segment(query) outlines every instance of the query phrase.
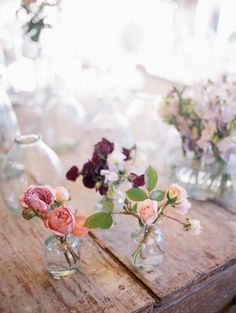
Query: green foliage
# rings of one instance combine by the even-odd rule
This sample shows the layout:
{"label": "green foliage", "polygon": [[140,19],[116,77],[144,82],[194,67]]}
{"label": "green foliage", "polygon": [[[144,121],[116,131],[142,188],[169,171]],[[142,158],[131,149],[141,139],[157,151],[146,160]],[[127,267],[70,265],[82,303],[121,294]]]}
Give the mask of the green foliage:
{"label": "green foliage", "polygon": [[113,199],[113,198],[115,194],[115,189],[113,185],[110,185],[107,193],[107,197],[111,199]]}
{"label": "green foliage", "polygon": [[111,227],[113,223],[113,220],[110,214],[101,212],[99,212],[90,216],[86,219],[85,226],[86,227],[90,229],[99,228],[103,229],[107,229]]}
{"label": "green foliage", "polygon": [[132,212],[136,213],[137,211],[137,204],[136,202],[132,208]]}
{"label": "green foliage", "polygon": [[190,230],[192,225],[191,226],[191,222],[189,218],[186,218],[186,220],[184,224],[183,223],[183,227],[185,231],[189,231]]}
{"label": "green foliage", "polygon": [[103,207],[106,211],[110,213],[114,208],[114,204],[112,200],[113,199],[107,199],[107,198],[103,200],[102,199],[101,203]]}
{"label": "green foliage", "polygon": [[175,204],[177,200],[178,197],[170,198],[169,193],[168,191],[167,194],[168,204]]}
{"label": "green foliage", "polygon": [[136,202],[142,201],[148,198],[146,192],[138,188],[132,188],[127,191],[126,192],[128,198],[133,201],[138,201]]}
{"label": "green foliage", "polygon": [[161,201],[163,200],[165,196],[165,192],[160,190],[154,190],[150,195],[150,199],[152,200]]}
{"label": "green foliage", "polygon": [[145,185],[147,189],[149,192],[153,190],[155,187],[157,183],[158,178],[156,170],[151,166],[150,166],[146,169],[145,174]]}

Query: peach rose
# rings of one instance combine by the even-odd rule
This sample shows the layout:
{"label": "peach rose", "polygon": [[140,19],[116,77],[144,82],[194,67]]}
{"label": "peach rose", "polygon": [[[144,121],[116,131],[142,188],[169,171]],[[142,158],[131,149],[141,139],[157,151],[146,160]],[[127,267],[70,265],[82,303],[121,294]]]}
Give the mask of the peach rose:
{"label": "peach rose", "polygon": [[138,202],[137,209],[137,214],[144,224],[152,224],[158,216],[158,209],[157,202],[149,199],[146,199],[146,200]]}
{"label": "peach rose", "polygon": [[187,193],[184,188],[183,188],[177,184],[171,184],[168,189],[167,192],[168,195],[170,199],[172,199],[176,198],[175,203],[173,203],[173,205],[175,208],[177,213],[178,213],[182,215],[188,214],[187,213],[191,206],[191,204],[188,200],[187,197],[188,197]]}
{"label": "peach rose", "polygon": [[71,207],[67,205],[63,205],[49,212],[47,216],[46,215],[45,225],[49,230],[53,231],[56,235],[60,236],[64,236],[69,234],[70,233],[71,233],[74,228],[75,224],[75,217],[72,211],[72,207]]}
{"label": "peach rose", "polygon": [[61,202],[68,201],[70,199],[70,195],[66,188],[62,186],[57,186],[56,188],[55,186],[56,200],[57,202]]}
{"label": "peach rose", "polygon": [[84,226],[86,219],[86,217],[82,216],[77,216],[75,219],[75,225],[73,230],[72,233],[74,236],[81,237],[86,236],[88,233],[89,229],[85,227]]}
{"label": "peach rose", "polygon": [[42,215],[46,215],[49,209],[49,208],[53,203],[54,202],[56,197],[54,189],[50,186],[48,185],[42,186],[38,186],[32,185],[27,188],[27,189],[24,194],[20,197],[20,204],[21,204],[23,208],[29,208],[38,213]]}

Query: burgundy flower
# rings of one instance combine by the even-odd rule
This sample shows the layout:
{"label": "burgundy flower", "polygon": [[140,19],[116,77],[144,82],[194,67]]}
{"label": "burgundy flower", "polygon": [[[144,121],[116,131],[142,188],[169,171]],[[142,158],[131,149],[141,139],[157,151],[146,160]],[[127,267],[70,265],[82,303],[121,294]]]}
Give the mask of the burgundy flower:
{"label": "burgundy flower", "polygon": [[98,190],[101,196],[102,195],[106,195],[108,191],[108,185],[106,184],[102,184]]}
{"label": "burgundy flower", "polygon": [[132,149],[122,148],[122,153],[127,157],[123,160],[126,161],[131,160],[131,153]]}
{"label": "burgundy flower", "polygon": [[93,174],[95,169],[94,163],[93,162],[89,160],[89,161],[84,164],[81,172],[82,176],[89,176]]}
{"label": "burgundy flower", "polygon": [[75,181],[78,177],[80,175],[79,170],[77,166],[72,166],[68,171],[66,174],[66,177],[68,180]]}
{"label": "burgundy flower", "polygon": [[111,153],[113,152],[114,148],[114,144],[107,140],[108,139],[102,138],[102,140],[100,141],[95,145],[93,155],[93,159],[96,159],[98,157],[102,159],[106,160],[107,156]]}
{"label": "burgundy flower", "polygon": [[96,183],[95,181],[94,181],[92,176],[84,176],[82,180],[85,187],[90,188],[91,188],[91,189],[95,187]]}
{"label": "burgundy flower", "polygon": [[133,187],[139,187],[144,186],[145,182],[145,178],[144,175],[140,175],[138,176],[137,174],[131,173],[129,177],[129,181],[132,182]]}

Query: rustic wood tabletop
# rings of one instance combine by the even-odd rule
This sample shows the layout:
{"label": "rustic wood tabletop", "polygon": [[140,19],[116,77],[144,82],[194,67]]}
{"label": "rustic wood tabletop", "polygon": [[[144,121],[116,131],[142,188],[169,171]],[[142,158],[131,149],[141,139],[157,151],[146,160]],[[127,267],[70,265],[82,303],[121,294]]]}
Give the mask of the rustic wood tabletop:
{"label": "rustic wood tabletop", "polygon": [[[7,313],[71,312],[69,313],[129,312],[202,313],[235,312],[234,299],[236,292],[236,215],[232,206],[227,208],[212,202],[202,202],[192,201],[191,217],[201,220],[203,230],[200,236],[191,236],[187,233],[181,231],[175,223],[168,221],[160,225],[166,237],[165,257],[163,263],[154,271],[144,272],[135,270],[131,265],[128,258],[128,246],[130,238],[130,232],[137,226],[135,220],[121,217],[118,224],[106,231],[94,231],[82,240],[82,261],[79,271],[68,277],[55,281],[46,271],[42,247],[43,241],[48,235],[37,218],[29,222],[9,211],[1,197],[0,202],[0,252],[0,312]],[[87,215],[93,212],[97,195],[93,192],[87,190],[78,183],[66,182],[72,196],[72,203],[80,213]],[[80,148],[70,155],[61,155],[66,168],[81,161],[79,156]]]}

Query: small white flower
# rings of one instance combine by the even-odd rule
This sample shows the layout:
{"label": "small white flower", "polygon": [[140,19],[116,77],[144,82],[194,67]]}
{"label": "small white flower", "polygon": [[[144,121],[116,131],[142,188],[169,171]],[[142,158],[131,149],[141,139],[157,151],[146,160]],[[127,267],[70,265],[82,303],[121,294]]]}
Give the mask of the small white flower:
{"label": "small white flower", "polygon": [[123,170],[124,168],[124,161],[126,157],[122,152],[115,150],[110,154],[108,155],[107,162],[108,165],[110,170],[112,170],[118,168],[119,170]]}
{"label": "small white flower", "polygon": [[119,177],[117,173],[112,171],[106,170],[101,170],[100,173],[103,176],[105,176],[105,183],[118,181]]}
{"label": "small white flower", "polygon": [[191,226],[190,230],[191,234],[195,235],[199,235],[201,232],[202,226],[201,228],[200,222],[199,220],[193,219],[194,220],[190,220]]}

